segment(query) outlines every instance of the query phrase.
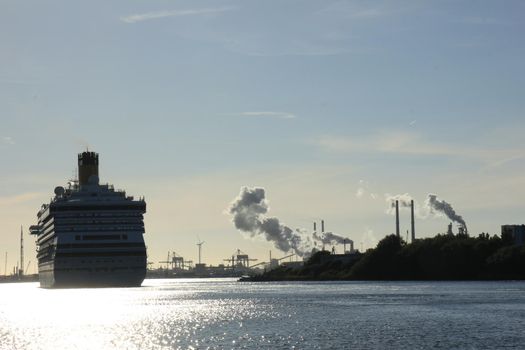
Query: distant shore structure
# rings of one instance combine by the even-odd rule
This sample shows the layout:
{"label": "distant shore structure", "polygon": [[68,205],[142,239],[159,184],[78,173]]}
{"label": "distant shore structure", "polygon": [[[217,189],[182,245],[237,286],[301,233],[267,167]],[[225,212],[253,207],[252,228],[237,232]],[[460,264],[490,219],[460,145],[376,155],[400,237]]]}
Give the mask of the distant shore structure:
{"label": "distant shore structure", "polygon": [[39,223],[30,227],[30,233],[36,236],[38,266],[40,285],[46,288],[63,287],[132,286],[141,286],[146,274],[146,248],[143,236],[145,232],[143,217],[146,211],[146,203],[144,198],[135,199],[121,190],[115,190],[112,185],[99,183],[99,153],[86,151],[78,155],[78,179],[69,180],[67,188],[57,186],[54,191],[55,195],[48,204],[43,204],[37,215]]}
{"label": "distant shore structure", "polygon": [[[415,226],[414,205],[414,200],[410,201],[411,223],[411,242],[413,243],[416,239]],[[395,200],[394,204],[395,206],[395,222],[396,236],[400,238],[400,228],[399,207],[399,200]]]}
{"label": "distant shore structure", "polygon": [[525,243],[525,225],[521,224],[523,225],[502,225],[501,228],[501,233],[502,237],[507,236],[509,236],[511,240],[513,240],[514,243],[518,245],[524,245]]}

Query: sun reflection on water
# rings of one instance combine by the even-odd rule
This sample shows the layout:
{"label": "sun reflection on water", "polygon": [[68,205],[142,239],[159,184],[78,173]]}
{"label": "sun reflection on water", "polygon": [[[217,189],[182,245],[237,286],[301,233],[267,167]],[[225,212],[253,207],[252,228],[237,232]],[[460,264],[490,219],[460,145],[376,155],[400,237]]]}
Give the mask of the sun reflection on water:
{"label": "sun reflection on water", "polygon": [[[238,283],[233,280],[145,280],[143,288],[74,289],[52,290],[41,289],[33,283],[0,284],[0,349],[216,349],[231,348],[260,349],[387,348],[427,348],[438,343],[440,348],[500,348],[502,344],[519,349],[525,341],[522,328],[525,317],[525,282],[506,283],[476,282],[374,282],[322,283],[308,282],[286,283]],[[472,334],[468,344],[463,342],[466,334]]]}
{"label": "sun reflection on water", "polygon": [[[243,328],[243,320],[262,316],[265,312],[257,307],[254,300],[207,298],[206,294],[210,292],[201,288],[199,284],[180,281],[159,287],[158,281],[148,281],[148,286],[139,288],[67,289],[50,290],[38,288],[37,284],[30,283],[4,285],[2,289],[3,299],[0,303],[0,342],[2,348],[45,349],[103,349],[108,348],[147,349],[187,347],[191,346],[197,348],[205,341],[221,341],[228,332],[228,328],[234,321],[239,328]],[[209,324],[219,325],[225,323],[222,332],[205,333]]]}

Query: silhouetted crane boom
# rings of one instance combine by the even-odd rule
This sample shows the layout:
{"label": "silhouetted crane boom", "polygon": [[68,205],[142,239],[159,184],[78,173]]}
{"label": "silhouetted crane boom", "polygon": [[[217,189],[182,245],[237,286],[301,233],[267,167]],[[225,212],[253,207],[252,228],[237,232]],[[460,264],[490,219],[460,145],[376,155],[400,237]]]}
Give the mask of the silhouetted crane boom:
{"label": "silhouetted crane boom", "polygon": [[292,257],[296,255],[295,253],[293,254],[291,254],[287,256],[281,258],[275,259],[278,261],[284,260],[284,259]]}

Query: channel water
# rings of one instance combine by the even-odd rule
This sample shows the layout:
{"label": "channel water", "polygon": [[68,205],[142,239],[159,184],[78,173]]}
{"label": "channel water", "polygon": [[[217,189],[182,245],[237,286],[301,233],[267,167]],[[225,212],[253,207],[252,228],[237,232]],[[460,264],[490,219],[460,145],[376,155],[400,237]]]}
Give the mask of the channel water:
{"label": "channel water", "polygon": [[48,290],[39,288],[37,283],[0,283],[0,349],[273,349],[476,349],[525,348],[525,282],[307,282],[241,283],[231,279],[168,279],[162,280],[145,280],[141,288],[73,289]]}

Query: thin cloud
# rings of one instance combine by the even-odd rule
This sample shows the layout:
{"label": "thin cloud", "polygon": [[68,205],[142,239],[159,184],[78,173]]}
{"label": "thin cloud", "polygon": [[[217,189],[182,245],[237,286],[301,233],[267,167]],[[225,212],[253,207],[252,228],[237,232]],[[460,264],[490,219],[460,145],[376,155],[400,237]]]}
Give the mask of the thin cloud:
{"label": "thin cloud", "polygon": [[269,118],[288,119],[294,119],[297,117],[295,114],[287,112],[273,111],[250,111],[248,112],[244,112],[236,114],[235,115],[246,117],[265,117]]}
{"label": "thin cloud", "polygon": [[458,155],[458,150],[449,146],[432,144],[426,142],[418,135],[414,133],[392,131],[387,132],[382,132],[375,135],[370,135],[365,138],[352,138],[337,136],[324,136],[318,139],[317,144],[322,148],[329,151],[338,152],[350,153],[374,151],[384,153],[392,153],[422,155]]}
{"label": "thin cloud", "polygon": [[5,144],[10,145],[14,145],[15,143],[12,137],[8,136],[6,136],[2,138],[2,142]]}
{"label": "thin cloud", "polygon": [[418,156],[432,156],[457,157],[473,159],[496,166],[518,159],[524,154],[523,149],[519,148],[511,149],[469,148],[458,145],[435,143],[430,142],[420,135],[416,133],[393,131],[388,131],[364,137],[345,137],[329,135],[322,136],[315,141],[315,144],[326,151],[341,153],[375,153],[394,154]]}
{"label": "thin cloud", "polygon": [[225,7],[221,8],[211,8],[193,9],[183,10],[165,11],[151,12],[140,14],[136,14],[125,16],[120,18],[120,20],[126,23],[134,23],[157,19],[169,17],[193,16],[197,15],[216,14],[221,13],[232,10],[234,9],[231,7]]}
{"label": "thin cloud", "polygon": [[38,192],[26,192],[28,193],[24,193],[16,195],[10,196],[0,197],[0,206],[5,206],[14,205],[22,203],[29,202],[38,198],[40,198],[45,195],[45,194]]}
{"label": "thin cloud", "polygon": [[365,180],[359,180],[359,184],[356,193],[356,198],[360,199],[365,198],[369,198],[373,200],[377,199],[377,194],[375,193],[370,192],[369,186],[369,182]]}
{"label": "thin cloud", "polygon": [[524,158],[525,158],[525,155],[521,154],[517,154],[519,155],[512,156],[507,158],[501,159],[492,163],[487,166],[487,168],[497,168],[507,164],[510,163],[521,160]]}

